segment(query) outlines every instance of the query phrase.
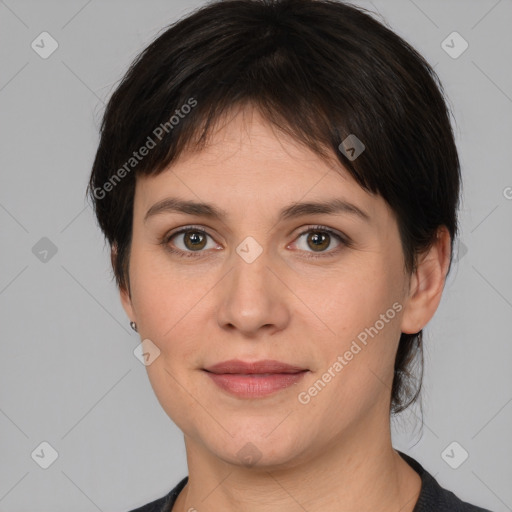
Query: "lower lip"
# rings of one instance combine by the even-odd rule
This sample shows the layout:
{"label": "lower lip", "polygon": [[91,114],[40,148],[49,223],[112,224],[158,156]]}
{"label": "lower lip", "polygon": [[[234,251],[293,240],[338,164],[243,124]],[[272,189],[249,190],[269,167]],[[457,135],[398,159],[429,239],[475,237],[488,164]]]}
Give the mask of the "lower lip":
{"label": "lower lip", "polygon": [[206,373],[219,387],[228,392],[239,397],[246,398],[256,398],[266,396],[287,388],[292,385],[298,383],[304,376],[307,370],[298,373],[284,374],[249,374],[245,375],[239,374],[217,374],[205,371]]}

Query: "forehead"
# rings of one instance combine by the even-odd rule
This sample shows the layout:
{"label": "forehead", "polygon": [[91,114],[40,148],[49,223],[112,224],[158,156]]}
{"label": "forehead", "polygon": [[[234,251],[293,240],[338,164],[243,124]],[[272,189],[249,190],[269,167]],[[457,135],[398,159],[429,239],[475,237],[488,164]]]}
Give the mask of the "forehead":
{"label": "forehead", "polygon": [[389,216],[390,211],[382,197],[369,193],[361,187],[333,154],[330,162],[270,124],[254,109],[246,109],[219,121],[211,133],[205,148],[200,151],[188,152],[183,154],[159,175],[137,177],[136,206],[139,215],[145,215],[157,202],[161,202],[170,196],[200,203],[214,204],[227,215],[235,217],[252,212],[283,212],[283,208],[294,203],[315,202],[337,199],[354,205],[377,221]]}

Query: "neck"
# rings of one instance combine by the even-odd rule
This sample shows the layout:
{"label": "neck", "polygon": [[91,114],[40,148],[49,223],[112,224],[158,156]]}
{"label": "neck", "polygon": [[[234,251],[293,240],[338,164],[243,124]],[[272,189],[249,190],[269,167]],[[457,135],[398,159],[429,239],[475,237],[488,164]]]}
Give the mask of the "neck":
{"label": "neck", "polygon": [[345,512],[357,510],[371,510],[375,512],[412,512],[421,490],[421,478],[392,447],[390,429],[387,421],[387,427],[367,425],[366,430],[359,425],[351,432],[343,431],[343,438],[335,437],[328,443],[324,443],[322,451],[295,457],[293,463],[260,466],[256,464],[250,468],[225,462],[189,437],[185,436],[189,474],[188,483],[179,495],[172,512],[195,510],[203,512],[216,511],[234,512],[242,509],[247,512],[275,512],[302,508],[311,512]]}

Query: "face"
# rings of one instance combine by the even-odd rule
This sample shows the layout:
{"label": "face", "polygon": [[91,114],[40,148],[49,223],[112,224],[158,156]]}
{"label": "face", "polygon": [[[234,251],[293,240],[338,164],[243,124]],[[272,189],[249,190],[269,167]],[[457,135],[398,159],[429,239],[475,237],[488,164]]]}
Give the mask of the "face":
{"label": "face", "polygon": [[[257,463],[289,467],[347,439],[354,440],[389,421],[389,403],[394,361],[401,331],[417,332],[423,325],[412,325],[412,316],[407,317],[409,279],[404,273],[404,261],[395,217],[384,200],[363,190],[340,165],[329,165],[311,151],[272,129],[256,112],[237,115],[218,130],[204,151],[186,155],[158,176],[138,178],[135,194],[130,269],[131,298],[124,290],[120,296],[129,318],[136,321],[142,341],[148,339],[161,352],[146,368],[153,389],[164,410],[190,440],[215,457],[239,465],[245,450]],[[306,370],[285,383],[286,376],[267,377],[266,385],[283,386],[260,396],[238,379],[238,393],[220,387],[204,368],[231,359],[246,361],[275,360]],[[198,208],[183,212],[161,203],[170,198],[208,204],[225,215],[219,219]],[[297,208],[297,204],[335,201],[351,204],[329,213]]]}

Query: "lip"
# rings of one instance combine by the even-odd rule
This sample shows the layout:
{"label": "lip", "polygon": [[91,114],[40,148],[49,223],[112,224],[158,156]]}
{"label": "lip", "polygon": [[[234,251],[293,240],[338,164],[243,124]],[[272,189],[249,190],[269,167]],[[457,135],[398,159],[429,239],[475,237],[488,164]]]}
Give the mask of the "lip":
{"label": "lip", "polygon": [[264,360],[253,362],[246,362],[234,359],[217,364],[204,369],[206,374],[218,387],[231,394],[240,398],[258,398],[273,394],[299,382],[310,370],[273,360]]}
{"label": "lip", "polygon": [[239,374],[243,375],[252,374],[292,374],[304,371],[308,369],[297,366],[295,366],[275,360],[263,360],[252,362],[245,362],[238,359],[231,359],[205,368],[205,371],[216,374]]}
{"label": "lip", "polygon": [[294,373],[253,374],[218,374],[209,372],[205,370],[205,374],[219,387],[225,391],[239,398],[258,398],[270,395],[283,390],[294,384],[298,383],[309,370],[306,370]]}

